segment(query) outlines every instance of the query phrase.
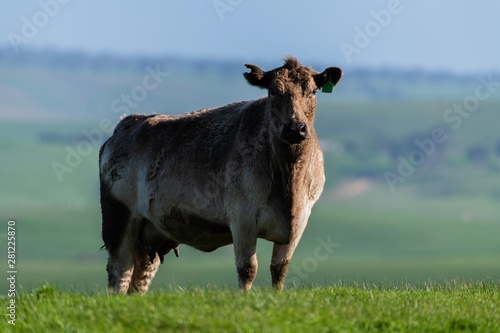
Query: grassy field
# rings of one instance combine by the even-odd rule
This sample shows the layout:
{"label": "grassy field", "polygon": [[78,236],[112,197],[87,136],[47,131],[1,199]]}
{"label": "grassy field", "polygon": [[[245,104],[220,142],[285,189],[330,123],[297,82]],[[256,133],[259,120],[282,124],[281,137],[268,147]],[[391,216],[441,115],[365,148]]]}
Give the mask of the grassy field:
{"label": "grassy field", "polygon": [[278,292],[263,287],[246,293],[230,289],[210,288],[204,289],[190,288],[167,292],[155,292],[142,296],[120,296],[99,292],[83,293],[59,290],[49,285],[43,285],[33,290],[23,292],[18,297],[15,327],[6,323],[5,318],[0,324],[0,331],[5,332],[146,332],[359,332],[482,332],[498,332],[500,328],[500,284],[490,281],[477,283],[452,281],[445,284],[426,283],[418,286],[404,285],[376,285],[361,283],[345,285],[341,283],[331,286],[300,288]]}

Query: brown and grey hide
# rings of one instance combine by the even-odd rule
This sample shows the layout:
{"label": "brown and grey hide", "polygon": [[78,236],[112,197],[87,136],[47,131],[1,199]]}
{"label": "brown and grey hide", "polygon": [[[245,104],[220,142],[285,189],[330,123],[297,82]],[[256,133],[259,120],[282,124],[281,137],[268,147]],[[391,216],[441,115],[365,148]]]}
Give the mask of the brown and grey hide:
{"label": "brown and grey hide", "polygon": [[184,244],[208,252],[233,243],[239,287],[249,290],[257,273],[256,240],[262,238],[274,243],[271,264],[272,283],[275,288],[282,289],[290,260],[308,221],[312,207],[322,192],[325,179],[322,154],[314,127],[316,107],[316,91],[329,81],[336,85],[343,73],[339,68],[330,67],[320,73],[301,65],[294,57],[287,57],[283,66],[266,72],[254,65],[245,65],[251,71],[243,74],[249,84],[267,90],[267,96],[256,100],[239,102],[216,108],[200,110],[178,116],[160,115],[130,115],[121,120],[113,134],[101,147],[99,158],[102,216],[102,236],[109,255],[107,266],[109,289],[121,293],[146,292],[164,256],[173,249],[178,256],[178,246]]}

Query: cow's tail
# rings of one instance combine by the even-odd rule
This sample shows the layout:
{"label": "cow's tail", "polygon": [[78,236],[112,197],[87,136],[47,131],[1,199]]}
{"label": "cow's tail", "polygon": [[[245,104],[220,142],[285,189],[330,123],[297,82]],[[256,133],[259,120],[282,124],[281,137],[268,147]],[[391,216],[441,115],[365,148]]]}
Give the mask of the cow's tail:
{"label": "cow's tail", "polygon": [[103,248],[107,249],[110,255],[114,255],[118,250],[124,235],[131,215],[130,211],[126,205],[112,196],[109,186],[101,178],[100,183],[100,197],[102,220],[102,238],[104,243]]}
{"label": "cow's tail", "polygon": [[100,149],[99,154],[99,162],[100,198],[102,221],[102,237],[104,244],[102,248],[106,248],[111,255],[117,252],[124,234],[128,222],[131,214],[127,206],[112,195],[110,182],[112,182],[106,169],[106,164],[110,161],[103,161],[103,155],[109,142],[105,142]]}

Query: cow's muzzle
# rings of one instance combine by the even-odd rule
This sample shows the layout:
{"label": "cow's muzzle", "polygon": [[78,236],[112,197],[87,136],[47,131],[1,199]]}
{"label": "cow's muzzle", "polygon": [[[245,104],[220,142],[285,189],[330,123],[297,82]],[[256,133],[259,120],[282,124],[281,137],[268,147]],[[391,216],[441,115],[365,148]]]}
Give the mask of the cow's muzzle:
{"label": "cow's muzzle", "polygon": [[283,124],[282,135],[282,139],[290,144],[296,144],[301,142],[309,137],[309,129],[307,124],[301,121],[295,120],[291,120]]}

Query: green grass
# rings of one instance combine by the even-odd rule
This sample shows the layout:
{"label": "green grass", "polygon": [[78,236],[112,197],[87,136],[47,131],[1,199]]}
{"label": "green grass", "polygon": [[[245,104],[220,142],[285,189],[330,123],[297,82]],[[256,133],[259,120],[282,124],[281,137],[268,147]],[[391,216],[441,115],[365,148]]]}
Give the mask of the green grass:
{"label": "green grass", "polygon": [[[339,284],[327,287],[299,288],[278,292],[263,287],[246,294],[236,290],[218,288],[174,290],[167,292],[153,292],[143,296],[128,296],[110,295],[104,292],[83,293],[62,291],[48,285],[43,285],[36,289],[22,293],[17,297],[16,326],[9,326],[4,319],[0,326],[2,332],[178,332],[441,332],[498,332],[500,328],[500,285],[498,281],[478,282],[450,281],[443,284],[424,283],[417,286],[403,285]],[[7,300],[3,295],[0,299],[4,305]]]}

